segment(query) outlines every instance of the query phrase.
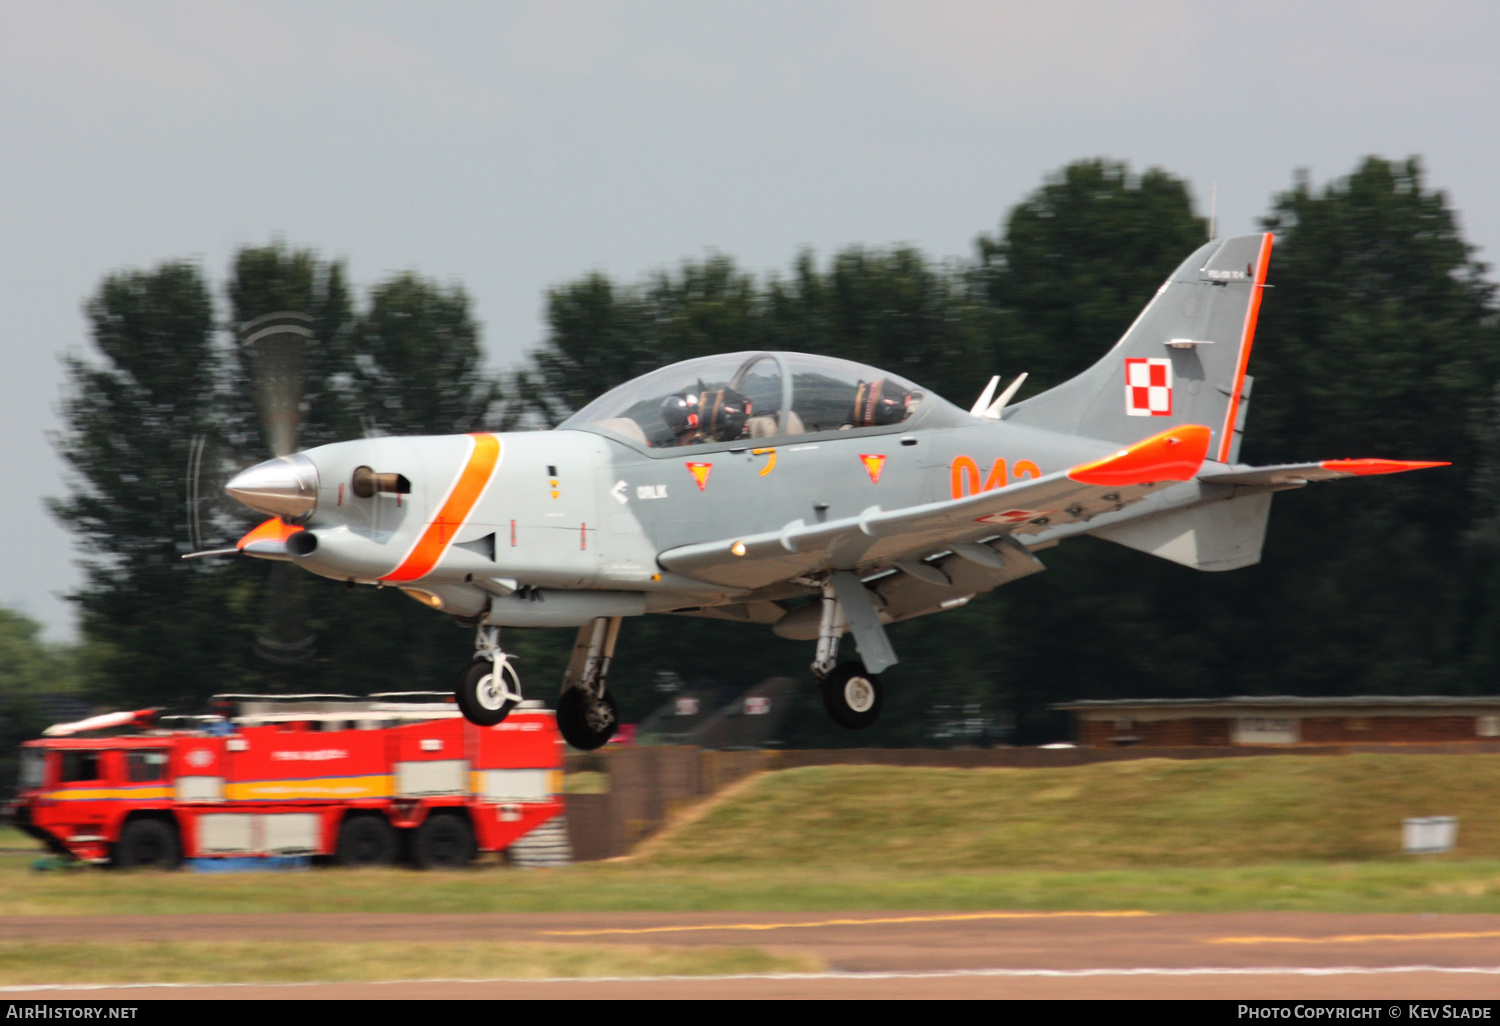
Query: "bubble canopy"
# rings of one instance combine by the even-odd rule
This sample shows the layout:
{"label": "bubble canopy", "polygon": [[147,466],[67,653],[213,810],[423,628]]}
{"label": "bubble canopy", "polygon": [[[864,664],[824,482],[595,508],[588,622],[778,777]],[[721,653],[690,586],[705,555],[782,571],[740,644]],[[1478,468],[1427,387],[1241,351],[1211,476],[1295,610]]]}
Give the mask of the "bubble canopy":
{"label": "bubble canopy", "polygon": [[600,396],[558,427],[603,431],[651,449],[672,449],[841,431],[877,432],[930,420],[941,411],[962,418],[961,411],[899,376],[851,361],[807,354],[776,352],[739,352],[683,361],[638,377]]}

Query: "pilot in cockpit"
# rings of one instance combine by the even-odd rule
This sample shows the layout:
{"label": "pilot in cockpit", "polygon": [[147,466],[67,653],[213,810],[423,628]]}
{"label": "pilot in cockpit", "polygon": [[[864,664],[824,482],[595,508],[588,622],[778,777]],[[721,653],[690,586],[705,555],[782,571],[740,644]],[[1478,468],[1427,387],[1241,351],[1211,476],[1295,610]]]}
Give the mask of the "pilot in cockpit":
{"label": "pilot in cockpit", "polygon": [[713,441],[732,441],[746,436],[748,422],[752,414],[752,402],[744,395],[731,388],[670,394],[663,402],[661,414],[675,438],[675,444],[681,446]]}
{"label": "pilot in cockpit", "polygon": [[852,428],[882,426],[897,424],[905,420],[922,398],[921,391],[905,389],[885,379],[879,379],[869,382],[859,381],[852,409],[845,427]]}

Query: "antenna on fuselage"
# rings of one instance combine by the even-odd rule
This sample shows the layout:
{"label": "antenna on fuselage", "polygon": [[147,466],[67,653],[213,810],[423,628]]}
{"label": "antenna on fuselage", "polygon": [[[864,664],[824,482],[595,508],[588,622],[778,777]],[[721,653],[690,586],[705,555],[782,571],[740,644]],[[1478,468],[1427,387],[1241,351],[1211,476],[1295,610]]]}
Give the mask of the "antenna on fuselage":
{"label": "antenna on fuselage", "polygon": [[971,408],[970,413],[974,416],[982,416],[991,402],[998,384],[1001,379],[999,375],[991,376],[991,378],[979,397]]}
{"label": "antenna on fuselage", "polygon": [[982,415],[985,419],[999,420],[1002,412],[1009,401],[1018,391],[1028,376],[1028,372],[1024,372],[1017,376],[999,397],[989,407],[985,409]]}

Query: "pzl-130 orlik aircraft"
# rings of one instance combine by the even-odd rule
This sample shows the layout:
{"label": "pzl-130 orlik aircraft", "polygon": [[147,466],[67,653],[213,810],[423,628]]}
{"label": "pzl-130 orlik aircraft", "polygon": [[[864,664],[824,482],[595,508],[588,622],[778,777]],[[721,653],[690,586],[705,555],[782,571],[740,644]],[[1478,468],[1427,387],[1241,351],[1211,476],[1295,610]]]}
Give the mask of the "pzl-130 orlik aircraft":
{"label": "pzl-130 orlik aircraft", "polygon": [[[896,375],[848,361],[788,352],[743,352],[686,361],[648,373],[601,396],[554,430],[430,437],[375,437],[326,445],[259,463],[228,482],[229,495],[273,518],[240,539],[238,549],[353,584],[389,585],[477,630],[475,661],[462,672],[455,694],[465,717],[484,726],[501,722],[521,698],[518,676],[499,643],[501,627],[571,627],[579,630],[558,703],[558,727],[575,748],[596,749],[615,732],[618,713],[605,682],[623,619],[650,613],[703,616],[768,625],[779,636],[817,642],[813,666],[830,717],[849,729],[870,726],[881,710],[880,673],[898,662],[884,625],[964,605],[976,595],[1044,569],[1035,552],[1087,533],[1204,571],[1228,570],[1258,562],[1273,493],[1332,478],[1397,472],[1445,464],[1363,459],[1258,467],[1236,462],[1252,386],[1247,367],[1272,244],[1270,233],[1212,240],[1178,266],[1116,345],[1086,372],[1012,407],[1019,377],[997,398],[995,377],[968,412]],[[843,634],[853,634],[859,659],[837,662]]]}

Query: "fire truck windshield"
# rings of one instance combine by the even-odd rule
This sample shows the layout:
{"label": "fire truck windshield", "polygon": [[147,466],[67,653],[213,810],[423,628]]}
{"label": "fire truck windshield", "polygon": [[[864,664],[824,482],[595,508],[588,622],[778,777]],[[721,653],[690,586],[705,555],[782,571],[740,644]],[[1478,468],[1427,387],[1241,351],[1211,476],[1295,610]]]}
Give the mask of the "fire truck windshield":
{"label": "fire truck windshield", "polygon": [[41,788],[44,781],[44,766],[45,754],[42,750],[30,749],[23,749],[21,755],[19,777],[19,790],[32,790]]}
{"label": "fire truck windshield", "polygon": [[69,750],[61,753],[61,768],[58,779],[60,783],[91,781],[100,779],[100,755],[99,751],[81,750]]}

